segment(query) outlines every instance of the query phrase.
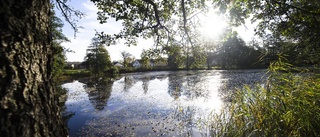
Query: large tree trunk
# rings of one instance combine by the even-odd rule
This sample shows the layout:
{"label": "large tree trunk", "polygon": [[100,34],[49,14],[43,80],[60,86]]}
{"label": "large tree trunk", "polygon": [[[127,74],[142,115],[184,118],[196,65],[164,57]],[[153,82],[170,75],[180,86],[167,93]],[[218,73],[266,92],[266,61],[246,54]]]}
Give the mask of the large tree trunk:
{"label": "large tree trunk", "polygon": [[68,131],[62,119],[60,110],[58,106],[57,98],[52,82],[52,66],[53,58],[49,23],[50,9],[50,0],[2,0],[0,3],[0,82],[0,127],[1,131],[0,136],[60,136],[68,136]]}

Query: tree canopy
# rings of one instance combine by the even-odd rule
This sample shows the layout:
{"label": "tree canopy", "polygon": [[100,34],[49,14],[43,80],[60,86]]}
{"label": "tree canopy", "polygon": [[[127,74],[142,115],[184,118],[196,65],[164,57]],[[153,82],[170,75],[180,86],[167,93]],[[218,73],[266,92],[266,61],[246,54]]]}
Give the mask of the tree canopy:
{"label": "tree canopy", "polygon": [[316,0],[249,0],[222,1],[216,0],[222,12],[226,11],[225,9],[229,8],[227,11],[229,11],[230,20],[232,24],[239,25],[239,23],[244,23],[246,18],[251,17],[251,20],[259,22],[259,23],[255,31],[261,37],[269,39],[271,34],[273,38],[273,44],[284,42],[298,43],[294,45],[295,51],[299,51],[300,56],[308,56],[311,62],[319,62],[319,60],[312,57],[319,55],[320,51],[319,47],[320,43],[320,1]]}
{"label": "tree canopy", "polygon": [[[59,76],[62,72],[63,66],[64,68],[64,63],[66,59],[65,54],[67,51],[61,44],[63,42],[69,42],[69,40],[62,32],[63,23],[61,19],[57,17],[53,9],[51,9],[52,14],[50,19],[50,23],[52,36],[52,41],[54,57],[53,68],[53,75],[55,76]],[[52,6],[51,8],[53,8]]]}
{"label": "tree canopy", "polygon": [[124,27],[120,33],[111,35],[101,32],[100,37],[106,42],[110,42],[119,39],[123,39],[127,40],[127,45],[136,44],[137,37],[150,38],[154,38],[156,45],[173,45],[170,43],[178,41],[181,46],[191,46],[193,49],[198,43],[196,28],[200,21],[196,18],[199,14],[214,8],[220,9],[220,13],[228,17],[231,25],[237,26],[245,22],[246,19],[251,18],[252,22],[260,22],[255,30],[256,34],[264,38],[270,34],[275,38],[276,42],[290,42],[297,43],[294,47],[296,51],[299,51],[300,56],[309,56],[312,62],[318,62],[318,59],[312,58],[320,53],[320,21],[320,2],[317,0],[234,0],[215,0],[211,1],[205,0],[197,0],[193,1],[181,0],[166,0],[162,1],[146,0],[113,0],[107,1],[95,0],[91,0],[99,8],[98,17],[99,23],[106,23],[108,19],[113,18],[118,21],[122,21]]}
{"label": "tree canopy", "polygon": [[191,32],[192,26],[191,24],[195,23],[194,18],[197,14],[205,10],[207,6],[206,5],[207,0],[196,1],[174,0],[157,1],[151,0],[113,0],[107,1],[95,0],[91,0],[97,6],[99,10],[98,15],[98,20],[102,23],[107,23],[109,18],[113,18],[118,21],[122,21],[123,29],[120,33],[112,35],[107,35],[103,33],[100,33],[100,38],[104,39],[105,42],[109,42],[121,38],[127,40],[127,45],[136,44],[137,37],[150,38],[154,38],[156,45],[165,45],[174,40],[177,39],[182,42],[187,43],[192,45],[194,43],[194,39],[191,38],[192,36]]}
{"label": "tree canopy", "polygon": [[94,37],[93,39],[92,37],[92,42],[90,46],[88,46],[87,52],[85,58],[85,62],[87,69],[89,69],[92,73],[97,74],[101,74],[105,71],[109,69],[112,65],[110,59],[109,53],[108,52],[105,48],[103,44],[101,44],[98,38]]}

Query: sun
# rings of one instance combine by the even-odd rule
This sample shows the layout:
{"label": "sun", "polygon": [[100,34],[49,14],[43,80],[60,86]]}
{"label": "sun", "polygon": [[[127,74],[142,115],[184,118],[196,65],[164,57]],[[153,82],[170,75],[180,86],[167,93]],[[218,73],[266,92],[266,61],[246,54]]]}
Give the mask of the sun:
{"label": "sun", "polygon": [[208,12],[207,14],[200,18],[200,26],[199,31],[202,37],[206,38],[207,39],[218,39],[220,35],[222,35],[224,31],[227,26],[227,22],[226,21],[223,17],[218,15],[213,12]]}

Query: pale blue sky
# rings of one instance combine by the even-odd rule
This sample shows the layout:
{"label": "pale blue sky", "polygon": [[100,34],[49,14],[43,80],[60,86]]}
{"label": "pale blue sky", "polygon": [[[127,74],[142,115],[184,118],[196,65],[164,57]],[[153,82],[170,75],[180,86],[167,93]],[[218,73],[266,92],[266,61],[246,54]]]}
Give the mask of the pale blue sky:
{"label": "pale blue sky", "polygon": [[[76,35],[76,39],[74,36],[74,32],[69,24],[65,22],[63,29],[63,33],[72,41],[70,42],[61,44],[66,48],[68,48],[76,52],[74,53],[67,53],[67,61],[83,61],[85,56],[87,47],[91,44],[91,38],[94,38],[95,30],[102,31],[106,33],[113,34],[119,32],[122,28],[121,23],[117,22],[113,20],[108,21],[108,23],[104,24],[99,24],[99,21],[96,20],[97,16],[97,9],[93,3],[88,0],[71,0],[68,4],[78,10],[82,11],[83,13],[87,14],[85,18],[78,20],[77,25],[85,28],[79,30],[79,31]],[[138,45],[139,46],[132,46],[130,47],[124,46],[123,41],[120,41],[117,45],[113,45],[109,47],[106,47],[111,57],[111,60],[121,60],[120,51],[126,51],[130,53],[136,57],[134,58],[140,58],[140,55],[143,49],[147,49],[153,46],[152,40],[146,40],[140,39]],[[253,33],[253,29],[250,24],[247,24],[248,29],[242,27],[236,28],[239,34],[246,42],[252,39]],[[206,33],[210,32],[210,29],[214,29],[212,31],[219,29],[219,27],[223,27],[221,22],[214,25],[208,25],[211,26],[215,26],[212,28],[206,28]],[[60,11],[56,11],[58,16],[61,17]],[[207,22],[213,21],[218,22],[213,19],[209,19]],[[63,18],[60,19],[64,20]]]}
{"label": "pale blue sky", "polygon": [[[72,50],[76,53],[67,53],[67,61],[83,61],[85,56],[87,47],[90,45],[91,41],[95,34],[95,30],[102,31],[106,33],[113,34],[119,32],[122,28],[121,23],[117,22],[113,20],[108,21],[108,23],[104,24],[100,24],[97,20],[97,9],[91,1],[87,0],[71,0],[68,4],[86,14],[88,14],[82,19],[78,19],[77,25],[85,28],[79,30],[79,31],[74,38],[74,32],[70,25],[65,22],[63,18],[61,18],[65,24],[63,28],[63,33],[72,41],[70,42],[64,43],[61,45]],[[118,45],[113,45],[109,47],[106,47],[111,57],[111,60],[121,60],[120,51],[127,51],[133,55],[137,58],[140,58],[140,56],[142,49],[147,49],[153,45],[152,40],[144,40],[140,39],[138,46],[132,46],[130,47],[124,46],[123,41],[119,41]],[[56,11],[58,16],[61,17],[60,11]]]}

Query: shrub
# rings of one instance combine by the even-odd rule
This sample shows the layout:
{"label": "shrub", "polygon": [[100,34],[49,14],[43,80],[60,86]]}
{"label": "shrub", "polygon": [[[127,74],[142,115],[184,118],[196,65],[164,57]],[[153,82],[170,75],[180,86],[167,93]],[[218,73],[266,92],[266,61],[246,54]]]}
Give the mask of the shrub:
{"label": "shrub", "polygon": [[280,60],[271,64],[269,71],[269,75],[268,82],[263,86],[258,86],[252,89],[246,87],[242,90],[238,90],[233,96],[233,100],[223,112],[215,115],[214,123],[212,123],[212,130],[211,135],[216,136],[295,136],[301,137],[308,136],[320,136],[320,78],[314,75],[310,75],[310,73],[291,73],[294,67],[289,64],[285,63]]}
{"label": "shrub", "polygon": [[114,76],[119,74],[119,72],[120,72],[118,67],[114,67],[114,66],[104,72],[107,74],[110,74]]}

